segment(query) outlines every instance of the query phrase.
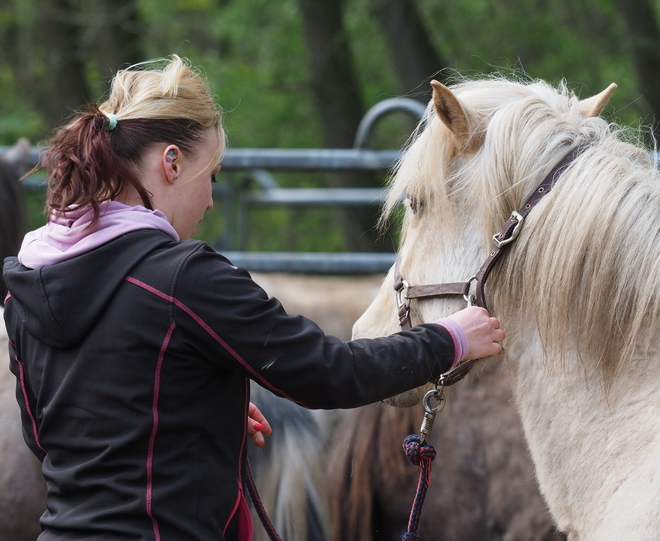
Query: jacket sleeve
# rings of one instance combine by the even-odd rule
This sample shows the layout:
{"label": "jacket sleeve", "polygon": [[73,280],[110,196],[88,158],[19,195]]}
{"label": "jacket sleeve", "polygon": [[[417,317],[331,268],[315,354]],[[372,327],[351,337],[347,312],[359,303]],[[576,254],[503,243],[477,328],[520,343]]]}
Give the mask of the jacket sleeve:
{"label": "jacket sleeve", "polygon": [[436,324],[426,324],[386,337],[375,339],[361,339],[345,342],[326,334],[313,322],[301,316],[287,314],[279,302],[269,297],[251,278],[247,271],[235,267],[204,244],[189,256],[183,265],[176,281],[175,294],[179,310],[176,316],[177,326],[190,336],[195,347],[209,360],[231,370],[238,371],[275,393],[311,408],[351,408],[381,400],[427,383],[449,368],[454,358],[454,343],[447,330]]}

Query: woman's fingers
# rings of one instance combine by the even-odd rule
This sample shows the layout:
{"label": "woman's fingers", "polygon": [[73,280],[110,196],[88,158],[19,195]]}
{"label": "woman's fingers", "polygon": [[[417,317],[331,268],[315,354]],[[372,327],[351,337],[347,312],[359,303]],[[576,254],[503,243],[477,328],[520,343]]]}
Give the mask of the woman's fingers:
{"label": "woman's fingers", "polygon": [[248,412],[247,425],[248,435],[257,447],[264,447],[266,443],[264,436],[268,436],[272,435],[272,429],[270,424],[260,411],[254,404],[250,402]]}
{"label": "woman's fingers", "polygon": [[498,319],[489,315],[486,309],[478,307],[469,307],[450,316],[462,329],[468,342],[468,351],[464,359],[475,359],[495,355],[501,352],[502,348],[501,343],[505,337],[504,331],[500,328],[500,324]]}

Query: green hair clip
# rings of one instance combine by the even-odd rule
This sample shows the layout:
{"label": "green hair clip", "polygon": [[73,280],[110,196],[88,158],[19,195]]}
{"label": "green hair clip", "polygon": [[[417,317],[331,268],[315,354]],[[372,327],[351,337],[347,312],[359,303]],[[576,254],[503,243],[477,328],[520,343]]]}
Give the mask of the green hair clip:
{"label": "green hair clip", "polygon": [[118,122],[118,120],[115,114],[111,113],[107,113],[103,112],[103,113],[107,118],[109,123],[107,128],[109,132],[110,131],[114,130],[117,126]]}

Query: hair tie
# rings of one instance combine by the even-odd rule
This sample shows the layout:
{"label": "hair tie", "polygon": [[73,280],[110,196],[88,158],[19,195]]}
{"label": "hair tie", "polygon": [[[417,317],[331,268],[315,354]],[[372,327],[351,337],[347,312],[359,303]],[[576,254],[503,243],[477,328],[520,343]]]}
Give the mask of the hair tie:
{"label": "hair tie", "polygon": [[118,120],[115,114],[113,113],[107,113],[103,111],[101,111],[107,118],[109,123],[107,128],[109,132],[110,131],[114,130],[117,126],[118,122]]}

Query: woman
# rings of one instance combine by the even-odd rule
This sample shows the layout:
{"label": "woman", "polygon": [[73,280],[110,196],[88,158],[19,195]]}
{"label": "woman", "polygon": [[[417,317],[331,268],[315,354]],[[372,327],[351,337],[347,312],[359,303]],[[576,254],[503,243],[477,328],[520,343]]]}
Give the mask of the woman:
{"label": "woman", "polygon": [[497,354],[504,334],[483,309],[467,309],[447,319],[381,339],[346,342],[325,335],[310,320],[286,314],[276,300],[270,299],[247,275],[203,243],[190,240],[205,212],[212,207],[211,184],[219,170],[224,141],[221,119],[204,79],[175,55],[169,61],[140,65],[117,73],[108,100],[99,107],[92,105],[56,132],[45,161],[48,172],[47,226],[26,235],[18,259],[8,260],[3,270],[10,292],[5,314],[10,341],[11,369],[17,377],[25,440],[40,460],[48,486],[48,510],[42,517],[42,540],[245,540],[251,538],[251,524],[243,495],[246,439],[249,434],[259,446],[271,427],[249,400],[249,379],[308,408],[350,408],[373,402],[423,384],[439,375],[460,359]]}

